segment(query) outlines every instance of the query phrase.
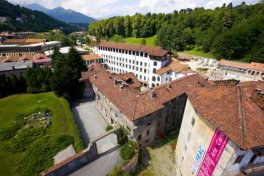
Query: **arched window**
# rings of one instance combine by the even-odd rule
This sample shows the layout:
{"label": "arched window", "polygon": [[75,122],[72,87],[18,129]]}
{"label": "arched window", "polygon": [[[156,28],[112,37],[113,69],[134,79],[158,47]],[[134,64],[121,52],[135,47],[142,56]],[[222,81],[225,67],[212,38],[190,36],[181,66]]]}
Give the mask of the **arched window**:
{"label": "arched window", "polygon": [[156,77],[154,75],[152,78],[152,81],[156,82],[154,81],[156,81]]}
{"label": "arched window", "polygon": [[156,73],[156,68],[154,68],[153,71],[153,73]]}
{"label": "arched window", "polygon": [[152,87],[155,87],[155,85],[156,84],[152,83]]}
{"label": "arched window", "polygon": [[159,86],[158,82],[156,85],[157,86]]}
{"label": "arched window", "polygon": [[157,62],[155,61],[153,65],[156,66],[157,66]]}
{"label": "arched window", "polygon": [[160,77],[157,77],[157,81],[160,81]]}

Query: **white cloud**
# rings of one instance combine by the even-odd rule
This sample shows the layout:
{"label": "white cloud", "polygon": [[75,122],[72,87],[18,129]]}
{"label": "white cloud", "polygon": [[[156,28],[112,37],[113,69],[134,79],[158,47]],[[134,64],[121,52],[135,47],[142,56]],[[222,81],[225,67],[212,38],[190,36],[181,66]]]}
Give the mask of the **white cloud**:
{"label": "white cloud", "polygon": [[92,0],[48,0],[8,0],[11,2],[17,4],[23,4],[38,3],[48,8],[54,8],[60,6],[67,9],[72,9],[90,16],[97,18],[114,15],[132,15],[137,12],[144,13],[150,12],[155,13],[168,13],[174,10],[178,10],[186,8],[204,7],[212,9],[218,6],[222,6],[224,3],[228,4],[231,2],[235,5],[239,4],[244,1],[248,4],[255,4],[260,0],[199,0],[96,0],[98,1]]}

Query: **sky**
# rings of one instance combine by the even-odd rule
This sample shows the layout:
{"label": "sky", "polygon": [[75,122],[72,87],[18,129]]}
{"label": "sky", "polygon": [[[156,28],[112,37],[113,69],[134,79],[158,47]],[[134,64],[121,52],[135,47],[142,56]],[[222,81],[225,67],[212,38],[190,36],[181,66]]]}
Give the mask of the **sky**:
{"label": "sky", "polygon": [[155,13],[169,13],[175,10],[179,10],[187,8],[203,7],[207,9],[213,9],[216,7],[221,6],[225,3],[228,4],[231,2],[235,5],[242,4],[240,3],[244,1],[248,4],[255,4],[261,0],[8,0],[10,2],[16,4],[25,4],[38,3],[43,6],[50,9],[58,7],[62,7],[66,9],[71,9],[82,13],[95,18],[100,18],[119,15],[132,15],[138,12],[144,14],[148,12]]}

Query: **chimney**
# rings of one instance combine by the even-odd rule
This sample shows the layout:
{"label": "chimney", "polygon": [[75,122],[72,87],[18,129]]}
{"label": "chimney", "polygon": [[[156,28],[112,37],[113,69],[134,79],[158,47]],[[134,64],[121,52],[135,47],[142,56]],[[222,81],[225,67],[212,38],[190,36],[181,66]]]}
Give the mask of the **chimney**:
{"label": "chimney", "polygon": [[172,88],[171,83],[168,83],[166,87],[167,92],[168,91]]}
{"label": "chimney", "polygon": [[152,99],[156,97],[156,95],[154,89],[151,89],[149,93],[149,95]]}
{"label": "chimney", "polygon": [[114,85],[117,85],[118,84],[118,80],[114,78]]}

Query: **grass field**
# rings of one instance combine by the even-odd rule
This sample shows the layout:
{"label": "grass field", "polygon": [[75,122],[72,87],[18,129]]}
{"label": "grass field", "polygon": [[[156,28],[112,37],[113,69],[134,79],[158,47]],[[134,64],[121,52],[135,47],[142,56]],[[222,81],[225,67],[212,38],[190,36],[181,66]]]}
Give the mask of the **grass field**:
{"label": "grass field", "polygon": [[187,50],[182,53],[193,55],[196,56],[198,56],[210,58],[216,58],[210,53],[206,53],[202,51],[191,50]]}
{"label": "grass field", "polygon": [[143,44],[141,43],[143,39],[147,40],[146,41],[146,45],[155,46],[156,44],[157,37],[155,34],[155,36],[147,38],[137,38],[134,37],[124,38],[125,43],[134,44]]}
{"label": "grass field", "polygon": [[[42,93],[40,94],[26,94],[10,96],[2,99],[0,99],[0,129],[6,128],[12,124],[20,115],[23,119],[24,117],[23,115],[37,112],[41,109],[47,109],[51,110],[52,117],[48,135],[52,136],[69,135],[74,137],[74,147],[77,152],[83,149],[83,144],[76,124],[71,113],[69,106],[67,101],[61,98],[57,98],[53,93]],[[7,152],[4,146],[9,141],[0,141],[0,176],[19,175],[16,171],[18,166],[25,161],[25,157],[29,154],[27,151],[15,153]]]}

